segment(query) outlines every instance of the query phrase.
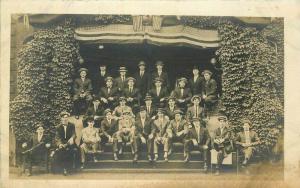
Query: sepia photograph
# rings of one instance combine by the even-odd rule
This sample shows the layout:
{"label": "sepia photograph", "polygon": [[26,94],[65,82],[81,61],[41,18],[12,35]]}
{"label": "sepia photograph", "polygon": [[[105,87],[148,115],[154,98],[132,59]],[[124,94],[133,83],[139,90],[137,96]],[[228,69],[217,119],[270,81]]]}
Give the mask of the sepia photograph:
{"label": "sepia photograph", "polygon": [[220,180],[232,179],[247,180],[252,179],[268,181],[273,180],[283,180],[284,174],[284,17],[194,16],[170,15],[90,14],[11,14],[9,128],[9,178],[27,180],[72,179],[123,180],[148,180],[155,179],[172,180],[181,179]]}

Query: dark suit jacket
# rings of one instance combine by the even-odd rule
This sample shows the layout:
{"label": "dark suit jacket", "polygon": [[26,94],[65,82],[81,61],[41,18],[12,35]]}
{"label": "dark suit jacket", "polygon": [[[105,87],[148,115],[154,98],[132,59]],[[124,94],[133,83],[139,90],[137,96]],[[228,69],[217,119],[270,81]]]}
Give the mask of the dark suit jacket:
{"label": "dark suit jacket", "polygon": [[226,126],[225,128],[224,126],[223,131],[221,135],[221,129],[219,126],[215,131],[215,137],[216,139],[221,138],[222,138],[226,141],[228,141],[230,138],[231,133],[230,132]]}
{"label": "dark suit jacket", "polygon": [[150,110],[150,112],[147,111],[147,106],[145,105],[146,110],[147,114],[148,117],[151,118],[156,115],[156,107],[153,105],[151,105]]}
{"label": "dark suit jacket", "polygon": [[177,124],[175,120],[171,120],[169,125],[168,128],[169,129],[172,131],[173,136],[176,136],[177,133],[183,131],[185,129],[187,129],[186,122],[185,120],[181,120],[179,123],[179,125],[177,129]]}
{"label": "dark suit jacket", "polygon": [[86,115],[89,116],[102,116],[104,111],[102,104],[99,104],[97,109],[95,110],[94,104],[92,102],[91,105],[88,107]]}
{"label": "dark suit jacket", "polygon": [[173,108],[173,112],[170,108],[169,105],[165,108],[165,112],[167,116],[168,116],[170,120],[173,120],[175,117],[174,111],[179,108],[175,105],[174,110]]}
{"label": "dark suit jacket", "polygon": [[123,83],[121,77],[118,77],[116,78],[114,84],[115,82],[115,86],[119,91],[123,92],[124,87],[127,87],[128,85],[127,80],[126,82],[127,77],[127,75],[124,80],[124,81]]}
{"label": "dark suit jacket", "polygon": [[163,87],[167,87],[167,90],[171,89],[170,88],[170,84],[168,74],[166,72],[162,72],[160,76],[159,77],[157,71],[156,71],[154,72],[153,72],[151,77],[152,81],[156,78],[158,78],[158,77],[162,79],[163,79],[162,85]]}
{"label": "dark suit jacket", "polygon": [[132,97],[130,98],[134,98],[133,99],[132,103],[139,103],[140,99],[140,93],[139,89],[138,89],[134,87],[133,86],[133,91],[131,92],[129,92],[129,88],[127,87],[126,86],[123,90],[123,96],[125,96],[127,98]]}
{"label": "dark suit jacket", "polygon": [[101,76],[100,72],[99,71],[97,75],[94,79],[93,85],[94,93],[95,94],[97,95],[99,92],[101,88],[106,86],[105,78],[111,75],[106,71],[107,72],[103,75],[105,76]]}
{"label": "dark suit jacket", "polygon": [[[255,131],[251,130],[250,130],[249,134],[251,143],[258,143],[260,140],[257,133]],[[241,143],[246,143],[246,139],[244,131],[238,133],[236,141]]]}
{"label": "dark suit jacket", "polygon": [[[189,119],[193,118],[195,116],[196,112],[194,105],[192,106],[190,106],[187,110],[186,114],[186,118]],[[200,105],[198,108],[198,116],[199,118],[203,118],[203,109]]]}
{"label": "dark suit jacket", "polygon": [[161,137],[166,136],[166,132],[169,124],[169,121],[168,121],[164,118],[163,124],[160,126],[159,120],[157,119],[152,122],[152,129],[151,127],[152,131],[151,132],[156,136],[157,136]]}
{"label": "dark suit jacket", "polygon": [[215,80],[211,78],[207,83],[205,80],[202,82],[202,89],[203,87],[202,95],[210,96],[213,95],[211,96],[216,96],[217,94],[217,84]]}
{"label": "dark suit jacket", "polygon": [[73,86],[74,94],[76,95],[80,94],[82,90],[85,92],[89,93],[89,95],[92,91],[92,84],[90,79],[89,78],[85,78],[84,83],[81,78],[76,78],[78,79],[75,79]]}
{"label": "dark suit jacket", "polygon": [[146,118],[145,120],[144,127],[142,126],[142,122],[140,117],[138,115],[135,122],[136,130],[137,128],[137,133],[141,136],[145,136],[143,137],[148,138],[149,134],[151,134],[151,129],[152,127],[151,122],[152,122],[150,118]]}
{"label": "dark suit jacket", "polygon": [[194,81],[194,77],[192,76],[189,80],[188,84],[191,90],[192,94],[193,95],[197,95],[197,94],[201,95],[202,93],[202,83],[204,79],[199,75],[195,83]]}
{"label": "dark suit jacket", "polygon": [[189,88],[185,87],[183,92],[183,96],[181,96],[181,89],[178,87],[174,89],[172,93],[173,96],[176,97],[177,101],[179,99],[183,99],[186,101],[184,102],[189,102],[192,96],[191,90]]}
{"label": "dark suit jacket", "polygon": [[[208,129],[202,126],[201,125],[199,134],[198,136],[196,129],[194,128],[196,127],[192,127],[191,129],[189,129],[188,133],[185,138],[186,139],[190,140],[195,139],[198,141],[198,144],[203,145],[211,146],[210,145],[211,138],[209,134]],[[199,141],[198,139],[199,137]]]}
{"label": "dark suit jacket", "polygon": [[143,76],[143,77],[140,76],[140,72],[138,70],[134,76],[135,80],[136,78],[136,82],[135,84],[136,86],[139,90],[142,97],[145,97],[146,94],[150,88],[150,82],[151,84],[150,79],[151,79],[148,73],[146,71]]}
{"label": "dark suit jacket", "polygon": [[106,99],[110,97],[113,97],[115,101],[116,99],[117,101],[118,96],[118,92],[117,88],[113,87],[112,87],[110,92],[108,95],[108,89],[107,87],[103,87],[100,89],[99,96],[100,97],[102,97]]}
{"label": "dark suit jacket", "polygon": [[152,97],[153,98],[152,100],[155,105],[158,105],[160,103],[160,99],[163,98],[169,97],[168,96],[168,92],[166,88],[165,87],[161,87],[161,89],[158,97],[157,94],[156,89],[155,87],[153,88],[149,91],[149,93]]}
{"label": "dark suit jacket", "polygon": [[102,120],[101,125],[101,129],[103,134],[108,137],[108,135],[113,136],[119,129],[117,121],[113,119],[112,118],[111,123],[110,125],[108,121],[106,118]]}
{"label": "dark suit jacket", "polygon": [[66,144],[70,138],[73,138],[74,140],[74,144],[75,142],[76,135],[75,130],[75,125],[69,122],[67,126],[66,132],[66,136],[65,138],[65,133],[63,125],[61,123],[56,129],[56,136],[55,134],[56,145],[59,146],[61,144]]}

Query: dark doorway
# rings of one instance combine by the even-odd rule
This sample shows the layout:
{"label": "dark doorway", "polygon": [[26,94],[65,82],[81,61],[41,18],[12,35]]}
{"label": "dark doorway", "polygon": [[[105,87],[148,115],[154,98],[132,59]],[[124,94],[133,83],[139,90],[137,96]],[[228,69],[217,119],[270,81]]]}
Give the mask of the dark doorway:
{"label": "dark doorway", "polygon": [[[96,44],[80,43],[80,53],[84,59],[86,65],[90,72],[90,77],[93,78],[99,70],[99,63],[106,64],[110,73],[117,78],[119,66],[125,65],[128,69],[128,74],[131,75],[138,70],[137,63],[142,60],[147,63],[147,70],[151,72],[155,70],[155,62],[158,60],[162,60],[165,64],[165,69],[168,73],[171,85],[172,83],[175,87],[176,79],[182,76],[189,78],[192,76],[192,69],[194,65],[200,66],[201,71],[208,69],[215,73],[214,70],[214,66],[210,62],[211,58],[215,57],[216,48],[197,48],[182,46],[160,46],[149,44]],[[218,75],[214,74],[215,79]]]}

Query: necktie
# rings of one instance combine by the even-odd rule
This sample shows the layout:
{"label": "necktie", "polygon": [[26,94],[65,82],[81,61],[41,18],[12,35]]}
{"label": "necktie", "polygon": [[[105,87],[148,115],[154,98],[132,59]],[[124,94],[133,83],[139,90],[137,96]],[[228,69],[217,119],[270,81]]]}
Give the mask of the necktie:
{"label": "necktie", "polygon": [[108,94],[110,94],[110,88],[108,88]]}
{"label": "necktie", "polygon": [[143,77],[144,72],[142,70],[140,73],[140,77]]}
{"label": "necktie", "polygon": [[129,90],[130,92],[131,94],[133,89],[131,86]]}
{"label": "necktie", "polygon": [[194,84],[197,80],[197,77],[195,75],[194,80]]}
{"label": "necktie", "polygon": [[183,97],[183,94],[184,90],[185,89],[181,88],[181,97]]}
{"label": "necktie", "polygon": [[125,78],[126,77],[122,76],[122,82],[124,82]]}
{"label": "necktie", "polygon": [[41,140],[42,134],[38,134],[38,142],[42,141]]}
{"label": "necktie", "polygon": [[157,96],[159,96],[160,92],[160,88],[157,88]]}
{"label": "necktie", "polygon": [[150,106],[148,106],[147,109],[148,114],[150,114]]}
{"label": "necktie", "polygon": [[68,126],[64,125],[64,134],[66,140],[66,131],[67,127]]}
{"label": "necktie", "polygon": [[195,115],[195,117],[198,117],[198,106],[196,106]]}
{"label": "necktie", "polygon": [[94,107],[95,113],[97,110],[98,106],[96,104]]}

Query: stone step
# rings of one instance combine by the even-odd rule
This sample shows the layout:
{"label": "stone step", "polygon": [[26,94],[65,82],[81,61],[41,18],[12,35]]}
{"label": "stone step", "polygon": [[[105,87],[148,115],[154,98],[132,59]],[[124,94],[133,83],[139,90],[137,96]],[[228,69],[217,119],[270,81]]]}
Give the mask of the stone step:
{"label": "stone step", "polygon": [[[111,152],[102,152],[104,153],[100,153],[96,154],[97,159],[101,161],[104,160],[114,160],[113,153]],[[193,161],[200,161],[202,160],[202,156],[200,152],[198,151],[192,151],[191,154],[190,160]],[[174,152],[167,158],[170,160],[184,160],[184,154],[182,153],[174,153]],[[118,156],[119,160],[132,160],[133,158],[133,154],[130,152],[125,152],[121,155]],[[139,160],[148,160],[147,153],[148,152],[140,152],[139,155]],[[163,153],[159,153],[159,160],[164,160]],[[92,160],[91,155],[89,155],[87,156],[88,160]],[[152,158],[154,157],[153,155]]]}
{"label": "stone step", "polygon": [[111,160],[102,160],[104,161],[94,162],[87,162],[85,166],[85,169],[110,169],[114,168],[123,169],[130,169],[134,168],[143,169],[200,169],[198,170],[203,169],[204,166],[204,162],[200,161],[191,161],[188,163],[184,163],[183,161],[179,160],[171,160],[168,162],[158,160],[158,161],[154,162],[150,162],[146,160],[140,160],[136,163],[133,163],[132,160],[121,160],[117,161]]}
{"label": "stone step", "polygon": [[[177,168],[166,169],[152,168],[111,168],[107,169],[101,168],[96,169],[94,168],[84,168],[86,169],[82,169],[79,171],[86,173],[125,173],[129,174],[127,173],[203,173],[204,171],[204,169],[189,169],[185,168],[181,169]],[[210,170],[207,172],[210,173]]]}

